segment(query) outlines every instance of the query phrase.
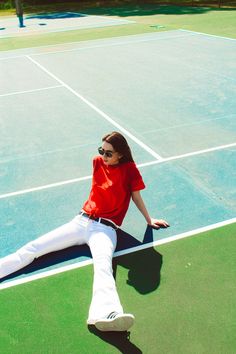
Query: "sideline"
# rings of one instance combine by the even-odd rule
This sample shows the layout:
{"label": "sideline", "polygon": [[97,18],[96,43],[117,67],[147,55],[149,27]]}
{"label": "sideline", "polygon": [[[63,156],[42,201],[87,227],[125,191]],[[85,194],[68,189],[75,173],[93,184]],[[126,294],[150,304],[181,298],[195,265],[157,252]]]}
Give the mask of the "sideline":
{"label": "sideline", "polygon": [[[193,230],[179,234],[175,235],[153,242],[138,246],[128,249],[120,251],[114,253],[114,257],[125,255],[135,252],[139,251],[155,246],[157,246],[168,243],[185,238],[193,236],[228,225],[236,223],[236,217],[231,219],[220,222],[203,227]],[[20,279],[10,281],[6,283],[0,284],[0,290],[6,289],[15,286],[51,276],[75,269],[79,268],[84,267],[93,263],[92,259],[84,261],[74,264],[70,265],[61,267],[57,269],[49,271],[46,271],[40,274],[33,275]]]}
{"label": "sideline", "polygon": [[97,107],[83,96],[76,91],[67,84],[62,80],[60,79],[55,75],[34,59],[31,57],[27,55],[26,57],[31,61],[43,71],[58,82],[60,84],[63,86],[74,95],[96,112],[106,120],[117,128],[123,133],[136,143],[151,155],[157,159],[158,160],[163,158],[153,150],[139,139],[132,134],[103,111]]}

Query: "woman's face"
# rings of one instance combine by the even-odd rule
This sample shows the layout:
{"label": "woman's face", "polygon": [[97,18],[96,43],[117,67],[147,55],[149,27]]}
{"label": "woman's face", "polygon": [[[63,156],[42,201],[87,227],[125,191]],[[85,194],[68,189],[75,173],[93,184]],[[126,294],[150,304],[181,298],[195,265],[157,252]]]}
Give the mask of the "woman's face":
{"label": "woman's face", "polygon": [[[103,157],[104,162],[108,165],[114,165],[118,164],[120,159],[123,156],[120,153],[116,152],[111,144],[105,141],[104,141],[102,145],[102,147],[105,153],[104,153],[102,157]],[[109,158],[106,154],[107,152],[109,156],[110,155],[110,152],[112,156],[110,157]]]}

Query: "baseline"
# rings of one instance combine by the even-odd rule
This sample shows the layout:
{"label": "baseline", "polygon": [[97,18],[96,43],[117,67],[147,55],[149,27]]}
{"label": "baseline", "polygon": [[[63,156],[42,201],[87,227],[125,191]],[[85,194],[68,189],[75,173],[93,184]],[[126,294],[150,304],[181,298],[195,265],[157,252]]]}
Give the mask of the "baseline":
{"label": "baseline", "polygon": [[[6,54],[6,56],[0,57],[0,60],[4,60],[25,57],[26,55],[37,56],[48,54],[61,53],[75,51],[81,51],[89,49],[110,47],[122,45],[126,45],[145,42],[162,40],[169,39],[174,39],[183,38],[187,37],[194,36],[194,34],[187,34],[179,33],[179,30],[174,30],[172,31],[167,31],[160,33],[136,34],[123,37],[117,37],[84,41],[55,44],[40,47],[36,47],[13,50],[11,52],[21,53],[23,54],[8,55],[9,51],[0,52],[0,56]],[[72,46],[74,48],[62,49],[54,50],[45,52],[45,49],[66,47]],[[99,44],[91,44],[92,42],[95,43],[99,42]],[[79,46],[77,48],[74,46]]]}
{"label": "baseline", "polygon": [[179,31],[183,32],[190,33],[194,34],[199,35],[210,37],[223,39],[225,40],[236,41],[236,39],[228,37],[221,36],[210,34],[206,34],[208,33],[194,31],[183,29],[179,29]]}

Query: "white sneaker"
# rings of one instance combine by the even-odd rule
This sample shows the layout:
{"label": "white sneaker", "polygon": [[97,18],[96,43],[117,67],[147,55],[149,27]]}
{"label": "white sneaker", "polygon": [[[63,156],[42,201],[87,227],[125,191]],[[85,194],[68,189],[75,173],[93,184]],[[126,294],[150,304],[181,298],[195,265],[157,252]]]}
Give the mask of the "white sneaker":
{"label": "white sneaker", "polygon": [[106,318],[95,321],[94,325],[98,330],[103,331],[126,331],[133,325],[135,317],[131,314],[126,314],[114,312],[111,312]]}

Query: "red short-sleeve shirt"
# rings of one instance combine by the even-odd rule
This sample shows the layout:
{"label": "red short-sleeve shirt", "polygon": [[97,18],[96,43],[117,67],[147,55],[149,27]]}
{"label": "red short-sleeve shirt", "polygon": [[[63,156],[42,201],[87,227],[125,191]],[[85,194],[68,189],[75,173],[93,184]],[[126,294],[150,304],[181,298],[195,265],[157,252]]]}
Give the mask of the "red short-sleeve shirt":
{"label": "red short-sleeve shirt", "polygon": [[112,166],[105,164],[102,157],[98,156],[93,159],[93,172],[92,187],[88,199],[83,206],[83,210],[90,215],[96,217],[100,217],[108,219],[120,226],[121,225],[127,211],[130,201],[132,192],[144,189],[145,187],[142,177],[134,162],[127,162]]}

